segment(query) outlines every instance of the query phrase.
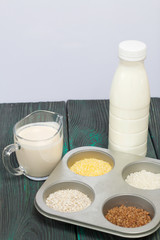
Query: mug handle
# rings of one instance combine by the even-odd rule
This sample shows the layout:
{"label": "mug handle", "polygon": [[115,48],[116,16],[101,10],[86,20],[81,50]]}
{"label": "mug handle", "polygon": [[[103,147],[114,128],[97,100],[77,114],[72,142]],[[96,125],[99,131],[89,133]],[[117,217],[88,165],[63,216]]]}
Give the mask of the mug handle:
{"label": "mug handle", "polygon": [[10,157],[12,153],[20,149],[21,148],[20,145],[19,146],[16,142],[15,144],[12,144],[5,147],[2,153],[2,157],[3,163],[5,167],[8,171],[10,173],[13,175],[17,175],[15,176],[22,175],[24,173],[22,169],[19,168],[21,167],[17,167],[17,168],[12,167],[11,163],[11,159]]}

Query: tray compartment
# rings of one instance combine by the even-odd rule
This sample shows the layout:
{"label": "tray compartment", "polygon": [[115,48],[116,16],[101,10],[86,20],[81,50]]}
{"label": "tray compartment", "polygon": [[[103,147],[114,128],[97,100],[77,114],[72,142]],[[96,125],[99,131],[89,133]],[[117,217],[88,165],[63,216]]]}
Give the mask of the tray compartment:
{"label": "tray compartment", "polygon": [[[73,172],[71,169],[70,169],[75,162],[85,159],[89,159],[92,158],[105,161],[109,163],[110,164],[112,169],[110,170],[112,171],[114,167],[114,161],[113,157],[109,154],[105,152],[92,150],[86,149],[86,150],[74,152],[69,156],[67,161],[67,165],[69,169],[69,170]],[[106,172],[105,174],[107,174]]]}
{"label": "tray compartment", "polygon": [[140,208],[149,212],[151,219],[153,219],[155,215],[155,208],[153,204],[148,200],[145,198],[141,196],[129,194],[125,194],[123,195],[119,195],[112,197],[105,202],[102,209],[104,217],[108,211],[109,210],[114,207],[118,207],[122,205],[129,206],[133,206],[137,208]]}
{"label": "tray compartment", "polygon": [[[132,173],[139,172],[143,170],[147,170],[145,171],[150,172],[156,174],[160,174],[160,164],[156,162],[154,163],[150,161],[151,162],[147,161],[142,161],[138,162],[134,162],[129,164],[125,166],[122,172],[122,176],[125,182],[126,177]],[[141,187],[138,187],[137,188],[141,189],[146,190],[144,191],[149,190],[153,190],[151,191],[156,190],[160,188],[156,188],[152,189],[150,188],[146,189],[148,188],[145,189]],[[131,187],[135,187],[135,188],[137,187],[134,186]],[[129,183],[126,184],[129,184],[131,186]]]}
{"label": "tray compartment", "polygon": [[122,176],[125,181],[126,178],[129,174],[143,170],[144,170],[155,173],[160,173],[160,162],[159,164],[157,163],[146,161],[142,161],[138,162],[134,162],[129,164],[125,166],[122,172]]}
{"label": "tray compartment", "polygon": [[[122,194],[120,195],[116,195],[111,197],[104,202],[104,204],[102,208],[103,215],[106,222],[106,224],[112,231],[115,235],[117,235],[130,238],[134,238],[146,236],[157,230],[159,226],[159,220],[157,214],[157,210],[155,206],[151,201],[144,197],[140,195],[132,194]],[[145,210],[149,213],[152,220],[148,223],[144,225],[143,226],[130,228],[118,226],[112,223],[105,218],[105,216],[109,210],[115,207],[120,207],[121,205],[128,206],[126,207],[131,206]]]}
{"label": "tray compartment", "polygon": [[[57,192],[55,191],[61,190],[72,189],[77,190],[83,193],[88,196],[91,201],[91,204],[87,207],[91,206],[91,205],[95,198],[95,194],[92,188],[89,186],[81,182],[73,181],[68,181],[64,182],[60,182],[52,185],[46,189],[44,190],[43,195],[43,200],[44,204],[46,204],[46,200],[48,196],[52,193]],[[53,210],[55,209],[50,208]]]}

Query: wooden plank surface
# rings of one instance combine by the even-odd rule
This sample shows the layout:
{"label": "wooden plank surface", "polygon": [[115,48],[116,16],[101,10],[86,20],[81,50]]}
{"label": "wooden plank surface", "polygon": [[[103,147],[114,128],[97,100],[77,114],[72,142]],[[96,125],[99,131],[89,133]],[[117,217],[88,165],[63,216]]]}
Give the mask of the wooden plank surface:
{"label": "wooden plank surface", "polygon": [[156,153],[156,156],[159,160],[160,158],[160,98],[153,98],[151,102],[150,113],[150,122],[149,127],[151,139],[155,149]]}
{"label": "wooden plank surface", "polygon": [[[109,100],[69,100],[67,103],[68,121],[69,143],[69,148],[72,149],[81,146],[85,146],[87,145],[108,148],[108,136],[109,104]],[[125,239],[113,235],[91,230],[86,228],[77,227],[77,235],[79,240],[99,240],[114,239],[116,240],[121,239]],[[156,158],[157,154],[154,148],[153,141],[154,136],[155,132],[152,133],[154,127],[151,125],[154,125],[152,118],[154,117],[155,109],[153,114],[151,114],[150,121],[151,126],[149,130],[148,139],[148,145],[147,156],[149,157]],[[143,238],[148,240],[151,239],[156,239],[160,240],[160,230],[150,236]],[[151,113],[153,110],[153,105],[157,108],[157,102],[154,98],[151,105]],[[160,132],[156,134],[156,139],[158,139],[160,135]],[[157,116],[158,116],[160,109],[157,112]],[[158,121],[156,119],[156,124]],[[98,221],[98,219],[95,220]]]}
{"label": "wooden plank surface", "polygon": [[67,105],[68,117],[68,121],[69,141],[69,145],[70,149],[81,146],[95,146],[107,148],[108,146],[108,101],[102,100],[77,100],[79,101],[70,100]]}
{"label": "wooden plank surface", "polygon": [[[27,178],[23,176],[16,177],[9,174],[4,168],[1,159],[0,164],[0,240],[60,240],[69,240],[67,239],[76,240],[75,226],[57,221],[51,220],[45,217],[38,213],[34,206],[34,198],[36,193],[40,187],[43,182],[32,181]],[[0,134],[1,138],[0,143],[0,148],[1,152],[6,145],[13,143],[13,135],[12,131],[14,124],[22,118],[27,115],[33,111],[40,109],[54,111],[59,113],[64,116],[64,148],[63,155],[68,151],[68,140],[66,122],[66,110],[64,102],[57,102],[53,103],[49,102],[41,102],[39,103],[28,103],[6,104],[0,104]]]}
{"label": "wooden plank surface", "polygon": [[[1,159],[0,166],[0,240],[31,240],[29,239],[39,240],[43,239],[48,240],[62,240],[60,239],[69,240],[100,240],[113,239],[117,240],[122,238],[81,227],[77,227],[73,225],[51,220],[39,214],[35,208],[33,203],[35,195],[43,182],[38,182],[32,181],[23,176],[15,177],[9,174],[4,168]],[[1,135],[0,147],[1,153],[5,146],[13,142],[13,135],[12,130],[15,123],[32,111],[40,109],[55,111],[61,113],[64,117],[64,148],[63,155],[70,149],[81,146],[87,145],[108,148],[108,116],[109,102],[106,100],[70,100],[67,104],[67,119],[66,116],[65,102],[26,103],[6,104],[0,104],[0,137]],[[147,156],[155,158],[160,158],[160,104],[160,99],[152,99],[151,103],[148,142],[148,147]],[[142,239],[160,240],[160,232],[159,229],[156,233]],[[68,122],[68,130],[67,127],[67,120]]]}

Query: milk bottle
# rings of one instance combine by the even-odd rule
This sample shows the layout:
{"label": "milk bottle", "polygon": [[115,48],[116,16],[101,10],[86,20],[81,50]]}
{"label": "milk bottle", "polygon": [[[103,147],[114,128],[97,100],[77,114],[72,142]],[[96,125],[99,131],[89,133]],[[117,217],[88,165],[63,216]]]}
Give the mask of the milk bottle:
{"label": "milk bottle", "polygon": [[144,65],[144,60],[146,56],[146,46],[143,42],[131,40],[127,41],[124,41],[119,44],[119,56],[120,60],[119,65],[115,73],[112,84],[110,94],[109,117],[109,149],[138,155],[145,156],[147,151],[147,145],[148,123],[149,115],[150,97],[150,93],[149,84],[147,76]]}

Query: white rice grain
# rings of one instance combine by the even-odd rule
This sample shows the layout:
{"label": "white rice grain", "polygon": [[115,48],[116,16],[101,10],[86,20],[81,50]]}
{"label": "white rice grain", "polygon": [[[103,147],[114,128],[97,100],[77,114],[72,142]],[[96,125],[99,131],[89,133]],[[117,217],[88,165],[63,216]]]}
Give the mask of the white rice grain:
{"label": "white rice grain", "polygon": [[160,188],[160,174],[156,174],[145,170],[140,170],[142,171],[132,173],[128,175],[126,179],[125,180],[128,184],[134,187],[141,189],[152,190]]}

